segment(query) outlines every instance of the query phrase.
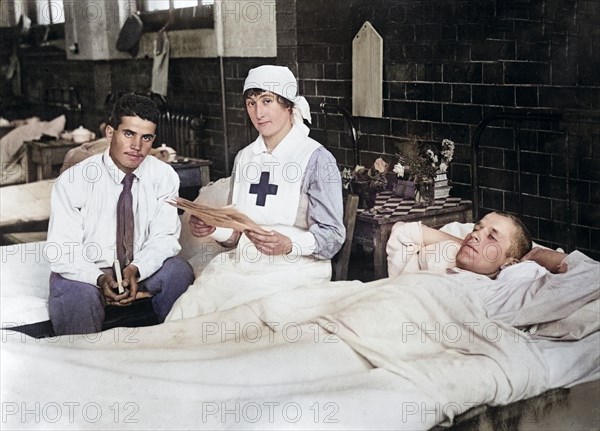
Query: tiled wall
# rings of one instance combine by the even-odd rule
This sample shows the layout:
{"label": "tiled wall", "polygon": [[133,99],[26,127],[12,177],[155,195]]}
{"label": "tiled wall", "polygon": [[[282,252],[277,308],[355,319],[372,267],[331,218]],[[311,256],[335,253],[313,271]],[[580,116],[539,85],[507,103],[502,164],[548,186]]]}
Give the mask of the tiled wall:
{"label": "tiled wall", "polygon": [[[395,150],[403,146],[402,138],[417,138],[428,142],[450,137],[458,146],[450,172],[455,194],[465,197],[471,196],[471,140],[477,124],[489,115],[499,112],[577,110],[559,123],[524,123],[521,141],[524,151],[522,159],[523,218],[536,239],[543,239],[547,245],[581,249],[596,259],[600,257],[600,122],[600,28],[597,24],[600,8],[598,1],[428,1],[403,0],[389,1],[327,2],[326,6],[315,0],[297,1],[298,67],[303,89],[315,111],[321,101],[334,102],[351,109],[351,40],[366,20],[371,22],[384,40],[384,113],[381,119],[358,118],[363,163],[368,164],[383,153],[393,162]],[[516,188],[516,160],[512,124],[500,122],[484,133],[482,142],[493,147],[482,150],[480,176],[482,213],[491,210],[517,211]],[[352,152],[345,124],[340,117],[327,119],[327,133],[323,130],[325,118],[319,114],[315,134],[331,149],[340,163],[352,164]]]}
{"label": "tiled wall", "polygon": [[[225,160],[221,82],[221,65],[219,59],[170,59],[169,83],[167,100],[171,110],[196,116],[202,116],[205,120],[202,142],[204,156],[215,162],[211,173],[215,179],[227,175],[237,151],[252,140],[253,130],[246,118],[241,97],[243,81],[249,69],[264,63],[264,59],[235,59],[223,59],[223,72],[226,90],[225,94],[230,166],[225,166]],[[151,85],[152,59],[141,59],[104,62],[82,61],[67,61],[64,52],[59,50],[29,52],[21,57],[23,93],[26,100],[43,101],[45,89],[72,86],[78,90],[84,111],[75,117],[72,123],[66,126],[74,128],[81,124],[93,131],[109,116],[111,106],[106,99],[111,93],[118,94],[134,91],[142,94],[147,93]]]}
{"label": "tiled wall", "polygon": [[[340,115],[323,115],[318,107],[324,100],[351,109],[352,39],[366,20],[370,21],[384,40],[384,104],[383,119],[357,118],[363,162],[368,164],[383,153],[391,162],[396,151],[409,137],[438,142],[448,137],[458,144],[450,172],[455,194],[469,198],[471,190],[470,159],[472,136],[479,121],[494,113],[521,110],[575,110],[588,116],[600,111],[600,52],[599,1],[523,0],[353,0],[282,0],[277,2],[278,59],[231,58],[219,59],[171,59],[168,100],[172,108],[202,115],[207,120],[203,143],[206,155],[214,159],[213,177],[227,175],[236,151],[250,141],[255,134],[244,113],[240,92],[248,69],[269,61],[289,66],[300,78],[300,89],[312,105],[313,117],[313,136],[326,145],[341,164],[352,165],[352,147],[345,121]],[[522,186],[527,195],[523,205],[525,221],[535,237],[553,246],[576,247],[600,259],[600,121],[587,124],[574,123],[570,120],[555,124],[525,124]],[[25,92],[64,82],[82,88],[85,113],[83,121],[87,128],[95,127],[104,114],[104,101],[108,91],[147,89],[150,85],[151,59],[105,62],[67,62],[59,52],[44,58],[26,57],[22,65]],[[482,151],[481,183],[485,188],[480,197],[484,212],[493,209],[515,211],[515,153],[512,149],[512,127],[499,123],[484,134],[484,141],[492,146]],[[225,82],[226,126],[224,135],[221,83],[221,68]],[[229,166],[225,166],[225,138],[228,143]]]}

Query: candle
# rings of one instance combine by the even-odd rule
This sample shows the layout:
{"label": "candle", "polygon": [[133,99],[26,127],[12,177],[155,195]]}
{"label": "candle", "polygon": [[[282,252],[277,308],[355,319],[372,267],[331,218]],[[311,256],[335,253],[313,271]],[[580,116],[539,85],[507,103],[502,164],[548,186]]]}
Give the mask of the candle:
{"label": "candle", "polygon": [[114,267],[116,278],[118,285],[118,293],[120,294],[124,293],[124,289],[122,283],[123,283],[120,265],[118,259],[115,259],[114,263]]}

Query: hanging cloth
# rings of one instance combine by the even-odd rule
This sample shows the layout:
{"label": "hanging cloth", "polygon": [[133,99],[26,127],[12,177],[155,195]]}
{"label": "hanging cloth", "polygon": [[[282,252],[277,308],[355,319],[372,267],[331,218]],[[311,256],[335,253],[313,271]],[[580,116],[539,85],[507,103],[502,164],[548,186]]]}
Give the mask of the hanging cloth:
{"label": "hanging cloth", "polygon": [[157,33],[156,39],[154,41],[154,56],[152,72],[152,81],[151,92],[165,96],[167,95],[168,81],[169,57],[170,48],[169,46],[169,42],[166,31],[162,30]]}
{"label": "hanging cloth", "polygon": [[12,86],[12,95],[17,96],[21,96],[21,75],[19,58],[16,52],[13,52],[9,60],[9,64],[8,68],[6,72],[6,77],[7,81],[11,82]]}

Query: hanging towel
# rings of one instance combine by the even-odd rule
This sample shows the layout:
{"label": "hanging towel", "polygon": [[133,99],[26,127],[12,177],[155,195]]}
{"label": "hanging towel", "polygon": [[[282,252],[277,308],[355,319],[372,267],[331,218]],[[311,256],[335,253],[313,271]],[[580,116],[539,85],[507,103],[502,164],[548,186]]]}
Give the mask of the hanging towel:
{"label": "hanging towel", "polygon": [[152,83],[151,92],[165,96],[167,95],[169,60],[169,42],[166,31],[162,30],[157,33],[157,37],[154,41],[154,57],[152,73]]}
{"label": "hanging towel", "polygon": [[14,51],[10,58],[8,67],[5,72],[5,76],[6,80],[12,84],[12,95],[17,96],[21,96],[21,79],[20,64],[18,55]]}

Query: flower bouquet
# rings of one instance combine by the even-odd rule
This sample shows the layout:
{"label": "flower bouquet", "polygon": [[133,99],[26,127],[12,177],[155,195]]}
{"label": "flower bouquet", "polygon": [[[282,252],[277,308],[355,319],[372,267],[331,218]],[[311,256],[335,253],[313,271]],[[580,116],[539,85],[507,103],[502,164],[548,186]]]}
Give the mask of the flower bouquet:
{"label": "flower bouquet", "polygon": [[[423,145],[414,145],[401,154],[396,154],[398,161],[393,169],[397,176],[404,178],[409,181],[413,181],[416,185],[416,191],[415,200],[417,205],[426,206],[433,204],[435,197],[435,182],[438,177],[445,177],[449,164],[453,158],[454,150],[454,143],[448,139],[443,139],[440,148],[427,147]],[[449,193],[449,188],[446,181],[444,185],[446,187],[445,194]]]}
{"label": "flower bouquet", "polygon": [[354,169],[344,168],[341,173],[343,188],[359,196],[359,208],[368,209],[372,208],[375,204],[376,194],[386,189],[387,183],[386,173],[388,170],[389,164],[379,157],[369,169],[361,165],[357,165]]}

